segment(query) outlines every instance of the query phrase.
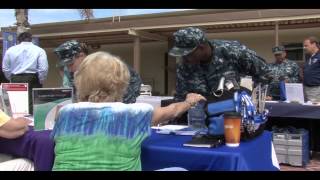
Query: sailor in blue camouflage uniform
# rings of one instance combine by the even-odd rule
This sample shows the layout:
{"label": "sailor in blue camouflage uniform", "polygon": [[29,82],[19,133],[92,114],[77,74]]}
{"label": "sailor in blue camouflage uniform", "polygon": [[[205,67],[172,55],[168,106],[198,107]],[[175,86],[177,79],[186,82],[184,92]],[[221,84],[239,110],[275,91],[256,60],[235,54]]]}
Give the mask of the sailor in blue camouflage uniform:
{"label": "sailor in blue camouflage uniform", "polygon": [[217,90],[220,80],[224,77],[226,82],[232,82],[231,88],[239,89],[240,76],[250,75],[255,82],[269,83],[272,77],[270,75],[265,60],[260,57],[256,53],[237,41],[223,40],[207,40],[204,33],[201,29],[193,27],[189,27],[187,28],[181,29],[174,33],[174,47],[169,52],[170,55],[178,58],[177,71],[176,89],[175,100],[178,101],[183,101],[189,92],[198,93],[204,96],[212,96],[214,91]]}
{"label": "sailor in blue camouflage uniform", "polygon": [[[59,63],[56,65],[64,71],[63,84],[64,87],[73,87],[75,91],[74,80],[74,74],[78,68],[80,64],[88,54],[88,49],[86,45],[75,40],[71,40],[62,44],[54,50],[55,54],[57,55],[59,59]],[[140,95],[140,89],[142,81],[138,73],[136,73],[129,65],[128,68],[130,72],[130,80],[128,88],[123,98],[123,102],[126,103],[134,103],[136,102],[136,98]]]}
{"label": "sailor in blue camouflage uniform", "polygon": [[277,46],[271,49],[275,57],[275,62],[268,65],[273,77],[273,79],[269,85],[269,91],[268,93],[269,99],[274,100],[280,100],[280,81],[283,81],[287,83],[298,83],[299,81],[299,68],[298,64],[293,61],[286,58],[286,52],[284,47],[282,46]]}
{"label": "sailor in blue camouflage uniform", "polygon": [[128,65],[126,66],[128,67],[130,74],[130,80],[129,85],[125,94],[123,98],[123,102],[126,103],[134,103],[136,102],[136,98],[140,95],[140,90],[142,82],[142,81],[139,75],[133,68]]}
{"label": "sailor in blue camouflage uniform", "polygon": [[[60,68],[60,71],[63,72],[63,87],[72,87],[74,91],[74,94],[76,94],[76,90],[74,84],[74,74],[78,68],[81,63],[88,54],[88,50],[87,46],[83,43],[79,43],[78,41],[74,40],[70,40],[62,44],[54,50],[54,53],[58,56],[59,60],[57,67]],[[74,96],[74,101],[76,101],[76,96]]]}

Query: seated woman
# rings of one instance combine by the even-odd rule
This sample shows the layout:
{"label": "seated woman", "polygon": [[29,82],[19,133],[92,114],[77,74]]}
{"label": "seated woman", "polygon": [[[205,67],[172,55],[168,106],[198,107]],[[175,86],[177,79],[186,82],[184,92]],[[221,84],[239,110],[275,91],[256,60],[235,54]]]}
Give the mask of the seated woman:
{"label": "seated woman", "polygon": [[[21,136],[28,130],[28,126],[31,122],[31,121],[25,118],[20,117],[18,118],[12,118],[7,115],[2,111],[0,109],[0,137],[3,138],[9,139],[13,139],[17,138]],[[0,171],[33,171],[34,169],[33,163],[30,160],[21,158],[15,158],[10,155],[4,154],[0,154]]]}
{"label": "seated woman", "polygon": [[60,110],[57,121],[53,130],[52,135],[55,141],[55,160],[53,170],[128,170],[132,171],[137,170],[141,170],[141,162],[140,158],[142,141],[151,133],[151,124],[158,124],[176,118],[185,112],[196,103],[201,100],[206,100],[200,95],[192,93],[187,95],[186,101],[172,104],[166,107],[153,109],[151,105],[143,103],[127,104],[122,103],[122,98],[129,83],[130,76],[127,66],[117,57],[105,52],[98,52],[87,56],[81,64],[75,75],[75,85],[78,90],[77,95],[79,102],[74,104],[66,105]]}

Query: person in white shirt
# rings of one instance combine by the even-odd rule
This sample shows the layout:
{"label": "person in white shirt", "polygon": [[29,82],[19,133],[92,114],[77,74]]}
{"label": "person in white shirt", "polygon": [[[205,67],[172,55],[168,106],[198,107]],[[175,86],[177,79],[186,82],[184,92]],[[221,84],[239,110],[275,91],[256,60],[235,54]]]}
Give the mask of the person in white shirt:
{"label": "person in white shirt", "polygon": [[48,62],[46,52],[41,48],[37,46],[32,43],[32,34],[28,32],[24,32],[18,35],[18,40],[19,44],[9,48],[6,52],[3,59],[2,69],[5,76],[10,82],[15,83],[29,83],[29,113],[33,115],[32,102],[32,88],[41,88],[44,82],[47,77],[48,71]]}

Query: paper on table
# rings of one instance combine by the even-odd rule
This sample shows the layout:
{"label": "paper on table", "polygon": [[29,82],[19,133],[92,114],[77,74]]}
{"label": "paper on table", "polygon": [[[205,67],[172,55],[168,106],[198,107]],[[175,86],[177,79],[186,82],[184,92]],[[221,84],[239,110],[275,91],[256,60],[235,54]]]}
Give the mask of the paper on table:
{"label": "paper on table", "polygon": [[285,83],[286,100],[286,101],[291,102],[295,101],[300,103],[303,104],[304,102],[303,85],[300,83]]}
{"label": "paper on table", "polygon": [[190,127],[183,125],[166,125],[162,126],[158,126],[160,127],[154,126],[150,128],[158,130],[156,132],[156,133],[163,134],[167,134],[184,135],[194,135],[198,132],[196,130],[192,130],[188,128]]}
{"label": "paper on table", "polygon": [[171,131],[179,130],[189,127],[185,125],[165,125],[163,126],[154,126],[150,127],[153,129],[164,130],[173,130]]}
{"label": "paper on table", "polygon": [[269,100],[271,101],[266,101],[266,103],[279,103],[279,101],[275,101]]}

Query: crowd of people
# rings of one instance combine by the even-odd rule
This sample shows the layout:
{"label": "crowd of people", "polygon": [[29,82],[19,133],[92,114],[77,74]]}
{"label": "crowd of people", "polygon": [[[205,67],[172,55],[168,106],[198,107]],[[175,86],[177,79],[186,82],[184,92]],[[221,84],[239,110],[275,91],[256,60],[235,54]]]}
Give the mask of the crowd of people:
{"label": "crowd of people", "polygon": [[[55,159],[53,170],[141,170],[140,153],[141,143],[150,133],[150,127],[163,122],[167,122],[181,116],[199,101],[205,101],[206,97],[213,96],[222,77],[229,83],[227,89],[240,89],[240,78],[249,75],[255,83],[268,84],[270,88],[268,94],[268,100],[280,100],[280,94],[279,82],[283,81],[289,83],[303,83],[307,100],[320,102],[320,64],[319,41],[314,37],[308,37],[302,42],[306,55],[306,61],[302,71],[295,61],[287,59],[285,47],[277,46],[271,49],[275,57],[275,61],[269,64],[254,51],[237,41],[225,40],[208,40],[205,33],[199,28],[193,27],[188,27],[179,30],[173,34],[174,44],[168,54],[177,58],[176,92],[174,96],[175,103],[165,107],[154,108],[147,104],[135,104],[136,100],[140,93],[141,79],[138,73],[132,68],[123,62],[120,57],[104,52],[97,52],[90,54],[86,45],[75,40],[71,40],[62,44],[53,51],[59,59],[58,66],[63,81],[62,86],[74,88],[76,96],[73,104],[67,105],[60,110],[57,122],[51,134],[51,138],[55,141]],[[8,49],[4,55],[2,69],[6,78],[11,82],[21,82],[29,84],[30,113],[32,114],[32,102],[31,93],[33,88],[42,87],[48,73],[48,62],[46,52],[41,48],[32,43],[32,34],[25,32],[18,36],[19,44]],[[19,137],[28,131],[29,120],[25,118],[12,118],[0,111],[0,137],[10,139]],[[32,161],[22,158],[0,162],[0,170],[33,170]],[[86,157],[86,161],[81,160],[81,157]],[[105,127],[111,127],[123,129],[121,130]],[[79,114],[79,116],[73,116],[69,114]]]}

